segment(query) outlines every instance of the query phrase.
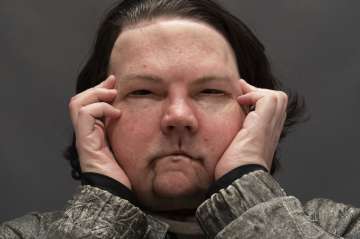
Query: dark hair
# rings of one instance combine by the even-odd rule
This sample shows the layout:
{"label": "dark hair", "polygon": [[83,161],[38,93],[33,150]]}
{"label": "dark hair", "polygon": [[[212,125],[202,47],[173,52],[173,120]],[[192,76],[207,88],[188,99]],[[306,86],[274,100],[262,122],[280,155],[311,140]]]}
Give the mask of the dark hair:
{"label": "dark hair", "polygon": [[[265,48],[246,25],[242,21],[225,10],[217,3],[211,0],[125,0],[118,3],[107,13],[98,30],[94,47],[88,60],[78,76],[76,89],[76,93],[81,92],[98,84],[106,78],[108,73],[109,60],[114,43],[124,27],[134,25],[139,22],[153,19],[159,17],[176,17],[196,20],[210,25],[224,36],[230,44],[236,56],[238,69],[242,77],[251,84],[257,87],[279,90],[283,90],[279,81],[273,76],[268,59],[265,54]],[[291,127],[297,123],[305,120],[305,102],[299,95],[288,92],[288,97],[287,118],[280,139],[281,140],[285,137]],[[76,179],[81,179],[81,171],[77,152],[75,144],[75,135],[74,133],[72,143],[66,150],[64,154],[65,158],[70,161],[72,168],[72,177]],[[273,174],[279,167],[278,148],[274,155],[271,173]]]}

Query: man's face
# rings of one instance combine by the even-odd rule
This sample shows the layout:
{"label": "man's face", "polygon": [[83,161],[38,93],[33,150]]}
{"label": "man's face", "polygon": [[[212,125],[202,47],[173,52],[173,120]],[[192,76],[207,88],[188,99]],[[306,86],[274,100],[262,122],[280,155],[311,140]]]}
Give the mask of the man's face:
{"label": "man's face", "polygon": [[241,94],[237,84],[239,74],[232,49],[220,33],[205,24],[183,19],[158,19],[151,22],[146,22],[124,30],[115,42],[110,61],[110,72],[116,76],[118,95],[113,105],[122,111],[122,117],[107,124],[107,134],[115,157],[128,176],[132,185],[132,189],[141,203],[148,208],[155,210],[170,210],[197,207],[204,199],[204,195],[214,178],[214,170],[217,162],[241,127],[245,116],[235,97]]}

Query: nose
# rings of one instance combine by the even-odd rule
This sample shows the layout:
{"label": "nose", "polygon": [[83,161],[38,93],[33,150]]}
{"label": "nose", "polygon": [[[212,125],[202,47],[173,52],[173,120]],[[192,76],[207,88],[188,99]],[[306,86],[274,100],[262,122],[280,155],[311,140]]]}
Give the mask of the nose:
{"label": "nose", "polygon": [[165,111],[164,109],[164,114],[161,121],[161,128],[164,134],[192,134],[196,132],[198,128],[198,123],[196,115],[194,113],[193,107],[184,99],[178,99],[174,101],[167,105]]}

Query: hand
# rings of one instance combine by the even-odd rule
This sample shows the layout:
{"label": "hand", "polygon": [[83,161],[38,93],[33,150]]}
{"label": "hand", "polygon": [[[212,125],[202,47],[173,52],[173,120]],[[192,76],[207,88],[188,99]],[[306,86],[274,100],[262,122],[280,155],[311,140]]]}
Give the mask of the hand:
{"label": "hand", "polygon": [[239,131],[216,165],[215,172],[215,178],[216,180],[231,170],[243,165],[250,164],[260,164],[270,171],[274,154],[281,134],[286,117],[286,111],[288,98],[285,92],[266,89],[257,88],[249,84],[245,81],[241,79],[239,82],[243,94],[237,98],[239,105],[255,105],[255,110],[248,113],[243,123],[243,127]]}
{"label": "hand", "polygon": [[131,184],[123,169],[118,164],[109,146],[105,132],[105,117],[109,120],[117,119],[121,116],[121,112],[110,104],[115,98],[118,90],[114,89],[115,83],[115,76],[110,76],[100,84],[78,94],[72,98],[69,104],[70,113],[76,137],[76,146],[79,157],[81,169],[84,172],[92,172],[101,174],[113,178],[131,189]]}

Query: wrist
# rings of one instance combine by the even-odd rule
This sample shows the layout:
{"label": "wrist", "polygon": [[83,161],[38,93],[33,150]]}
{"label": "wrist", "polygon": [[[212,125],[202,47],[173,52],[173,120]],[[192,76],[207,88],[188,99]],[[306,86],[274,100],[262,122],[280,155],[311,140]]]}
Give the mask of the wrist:
{"label": "wrist", "polygon": [[228,187],[231,184],[237,179],[241,178],[241,177],[254,171],[261,170],[269,173],[268,169],[261,165],[257,164],[246,164],[233,169],[218,179],[213,183],[210,186],[207,193],[207,198],[208,198],[213,194],[217,192],[221,189]]}
{"label": "wrist", "polygon": [[222,165],[218,165],[215,170],[214,177],[215,181],[219,180],[221,178],[225,175],[229,173],[233,170],[244,166],[251,165],[257,165],[261,166],[264,170],[265,171],[270,172],[270,167],[265,163],[261,160],[251,160],[253,161],[241,162],[242,163],[237,162],[233,164],[230,163]]}
{"label": "wrist", "polygon": [[88,185],[99,188],[103,190],[107,191],[114,195],[122,198],[127,200],[133,204],[135,205],[137,204],[135,198],[135,197],[130,188],[118,181],[110,177],[98,173],[88,172],[83,172],[81,181],[82,185]]}
{"label": "wrist", "polygon": [[122,184],[131,190],[132,188],[131,184],[129,179],[125,173],[119,166],[118,164],[108,163],[99,163],[94,160],[87,160],[91,162],[89,163],[84,163],[80,160],[81,171],[84,173],[93,173],[103,175],[112,179]]}
{"label": "wrist", "polygon": [[126,187],[130,190],[132,190],[131,184],[129,180],[126,176],[122,175],[125,173],[120,173],[116,175],[110,174],[111,175],[103,174],[105,175],[120,183]]}

